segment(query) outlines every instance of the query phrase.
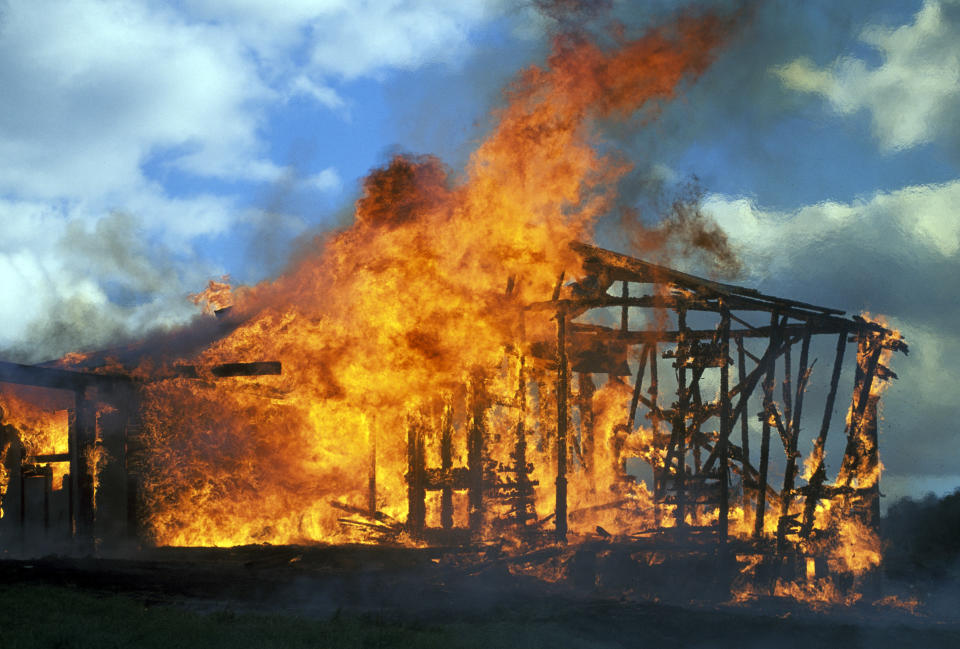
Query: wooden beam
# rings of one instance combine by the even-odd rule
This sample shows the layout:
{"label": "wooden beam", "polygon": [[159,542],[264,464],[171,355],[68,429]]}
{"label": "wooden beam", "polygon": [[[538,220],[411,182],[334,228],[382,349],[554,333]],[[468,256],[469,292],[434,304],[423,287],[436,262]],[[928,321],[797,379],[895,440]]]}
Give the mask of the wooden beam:
{"label": "wooden beam", "polygon": [[786,549],[786,534],[799,530],[794,529],[796,522],[790,517],[789,510],[791,505],[796,474],[797,470],[799,427],[802,414],[803,399],[809,377],[808,361],[811,333],[807,332],[803,339],[801,350],[799,373],[797,383],[796,406],[787,424],[789,437],[789,443],[786,449],[786,463],[783,486],[781,491],[780,516],[778,520],[777,541],[778,551],[782,554]]}
{"label": "wooden beam", "polygon": [[819,498],[819,490],[825,481],[824,459],[825,445],[837,393],[846,344],[847,330],[839,333],[833,369],[820,431],[815,441],[813,453],[817,460],[817,464],[808,482],[809,492],[805,501],[803,518],[800,534],[801,538],[807,538],[813,529],[815,508]]}
{"label": "wooden beam", "polygon": [[639,359],[636,380],[630,405],[629,414],[627,422],[627,433],[632,432],[636,421],[636,415],[638,407],[638,403],[641,397],[642,385],[649,354],[650,345],[648,344],[642,348]]}
{"label": "wooden beam", "polygon": [[[767,359],[767,367],[763,386],[764,398],[763,396],[764,416],[762,431],[760,465],[760,478],[755,519],[754,536],[757,540],[762,538],[764,533],[764,522],[766,502],[766,491],[768,475],[770,436],[769,414],[772,405],[773,389],[775,378],[776,358],[777,354]],[[776,312],[771,315],[771,330],[775,331],[771,338],[770,346],[771,350],[777,349],[780,344],[779,336],[780,328],[776,327],[778,316]]]}
{"label": "wooden beam", "polygon": [[53,368],[28,365],[0,361],[0,382],[46,388],[68,390],[76,392],[82,391],[89,387],[101,385],[111,385],[121,383],[128,384],[132,381],[128,376],[112,374],[98,374]]}
{"label": "wooden beam", "polygon": [[722,314],[720,337],[721,352],[724,362],[720,369],[720,393],[721,405],[719,446],[720,466],[720,492],[719,535],[721,545],[725,545],[728,537],[729,496],[728,473],[728,439],[732,427],[729,388],[729,347],[730,315],[728,309],[723,309]]}
{"label": "wooden beam", "polygon": [[[453,427],[452,406],[450,402],[445,401],[441,421],[441,468],[445,473],[450,471],[453,465],[452,444]],[[446,530],[453,529],[453,490],[449,485],[445,485],[441,491],[441,527]]]}
{"label": "wooden beam", "polygon": [[567,315],[565,311],[561,309],[557,312],[557,388],[557,472],[555,484],[555,526],[557,539],[565,542],[567,534],[567,480],[566,475],[567,453],[567,430],[568,416],[567,396],[569,388],[568,365],[566,346],[566,333]]}
{"label": "wooden beam", "polygon": [[[746,375],[745,364],[745,352],[744,343],[742,337],[736,338],[738,350],[738,381],[742,386]],[[748,422],[747,418],[742,416],[740,420],[741,422],[741,447],[745,457],[749,462],[749,445]],[[746,410],[750,393],[741,391],[738,405],[741,412]]]}

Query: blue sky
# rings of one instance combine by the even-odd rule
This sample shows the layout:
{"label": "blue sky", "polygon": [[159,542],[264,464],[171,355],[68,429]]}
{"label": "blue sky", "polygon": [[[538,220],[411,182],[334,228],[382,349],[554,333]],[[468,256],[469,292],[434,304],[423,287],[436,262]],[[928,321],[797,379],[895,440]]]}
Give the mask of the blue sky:
{"label": "blue sky", "polygon": [[[5,316],[0,341],[5,357],[37,362],[72,350],[98,348],[185,321],[196,313],[187,296],[223,273],[248,284],[278,273],[298,239],[348,221],[361,178],[395,152],[433,153],[458,170],[485,132],[502,88],[519,69],[544,59],[555,24],[524,1],[496,0],[453,3],[429,0],[292,0],[281,5],[253,0],[198,0],[193,2],[0,0],[0,310]],[[903,378],[888,396],[886,422],[904,436],[922,435],[923,442],[887,462],[894,493],[953,488],[959,481],[955,439],[954,387],[960,376],[948,359],[959,356],[957,281],[960,269],[960,5],[953,0],[830,1],[753,3],[752,13],[709,70],[652,119],[601,125],[607,146],[625,153],[636,168],[621,184],[623,204],[650,205],[650,178],[664,192],[696,175],[705,194],[703,203],[747,262],[740,281],[769,292],[849,310],[886,313],[912,343],[914,353],[895,367]],[[638,33],[677,8],[732,7],[735,2],[633,2],[613,1],[607,17]]]}

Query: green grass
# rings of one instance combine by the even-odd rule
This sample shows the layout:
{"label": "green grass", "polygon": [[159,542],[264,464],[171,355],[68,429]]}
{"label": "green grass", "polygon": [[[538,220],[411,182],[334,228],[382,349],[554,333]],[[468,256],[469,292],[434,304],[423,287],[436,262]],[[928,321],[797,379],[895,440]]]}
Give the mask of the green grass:
{"label": "green grass", "polygon": [[479,617],[437,616],[430,622],[345,614],[322,619],[241,611],[203,613],[171,605],[149,605],[133,597],[107,596],[66,586],[0,585],[0,649],[152,649],[162,649],[368,648],[508,649],[512,648],[577,649],[721,647],[801,649],[816,647],[843,647],[847,649],[877,649],[911,647],[955,649],[960,646],[960,627],[956,624],[877,622],[811,618],[803,620],[719,611],[700,611],[653,605],[631,606],[615,602],[579,603],[534,602],[507,610],[488,610]]}
{"label": "green grass", "polygon": [[588,647],[604,646],[571,636],[560,625],[547,620],[531,625],[516,621],[487,620],[480,622],[453,621],[433,624],[427,623],[386,621],[375,616],[336,615],[326,621],[288,616],[225,611],[205,614],[170,606],[149,606],[137,600],[118,596],[100,596],[72,588],[34,585],[0,586],[0,646],[4,649],[110,649],[115,648],[202,649],[326,648],[418,647],[443,649],[513,647]]}

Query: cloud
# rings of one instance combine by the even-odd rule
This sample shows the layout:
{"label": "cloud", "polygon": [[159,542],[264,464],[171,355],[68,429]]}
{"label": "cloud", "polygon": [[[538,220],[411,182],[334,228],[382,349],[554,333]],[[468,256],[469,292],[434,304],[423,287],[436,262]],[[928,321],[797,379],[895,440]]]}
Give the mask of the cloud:
{"label": "cloud", "polygon": [[893,368],[901,377],[885,395],[884,462],[892,474],[954,474],[953,458],[941,449],[951,447],[956,431],[954,386],[960,383],[960,371],[952,361],[960,354],[960,334],[954,325],[960,318],[960,303],[956,298],[955,278],[960,276],[960,224],[954,210],[960,199],[960,180],[938,184],[910,186],[893,191],[881,191],[852,202],[827,201],[786,211],[764,209],[748,199],[715,195],[706,198],[702,207],[722,226],[748,266],[746,283],[769,293],[847,310],[854,314],[864,311],[887,316],[892,326],[901,329],[911,346],[910,357],[896,356]]}
{"label": "cloud", "polygon": [[196,311],[185,299],[189,288],[200,286],[215,269],[203,264],[179,264],[176,252],[145,236],[151,225],[129,214],[115,213],[96,219],[68,218],[64,212],[41,202],[0,201],[0,216],[5,236],[0,241],[0,305],[4,315],[4,326],[0,334],[2,357],[31,363],[57,357],[68,351],[113,346],[158,327],[171,326],[185,321]]}
{"label": "cloud", "polygon": [[0,85],[5,89],[0,98],[0,193],[41,197],[95,197],[111,192],[135,189],[142,180],[140,163],[157,148],[183,146],[189,150],[180,163],[195,173],[218,175],[226,173],[230,160],[258,158],[256,131],[258,116],[252,105],[270,98],[272,92],[257,76],[238,39],[216,27],[187,23],[169,11],[133,3],[76,1],[52,3],[11,2],[1,18],[0,37]]}
{"label": "cloud", "polygon": [[326,168],[320,172],[312,175],[305,179],[305,184],[324,192],[334,190],[342,186],[342,181],[335,168]]}
{"label": "cloud", "polygon": [[860,41],[878,50],[883,59],[882,65],[872,67],[862,59],[849,56],[841,56],[824,68],[817,67],[810,59],[802,57],[772,69],[786,87],[801,92],[823,95],[838,113],[848,115],[866,109],[872,117],[874,133],[885,150],[895,151],[926,143],[953,128],[960,105],[960,24],[951,8],[933,0],[927,0],[912,23],[895,28],[869,26],[861,32]]}
{"label": "cloud", "polygon": [[[190,4],[184,9],[191,18],[226,25],[254,50],[267,75],[282,76],[288,74],[291,63],[290,51],[296,51],[301,63],[296,67],[315,80],[327,78],[350,79],[375,76],[391,69],[413,69],[431,63],[455,65],[466,59],[472,51],[471,40],[477,30],[512,6],[503,0],[490,0],[483,2],[445,2],[441,0],[296,0],[284,3],[282,11],[273,3],[251,0],[201,0]],[[329,101],[330,95],[323,90],[316,98],[322,103]],[[293,86],[303,86],[303,81],[296,79]]]}
{"label": "cloud", "polygon": [[[714,215],[728,234],[765,260],[762,264],[754,264],[753,271],[760,275],[784,271],[783,266],[794,263],[794,256],[811,247],[831,241],[849,241],[863,251],[864,258],[878,254],[882,256],[918,255],[925,259],[938,258],[943,261],[957,261],[960,256],[960,221],[956,217],[956,206],[960,200],[960,179],[946,183],[912,186],[889,192],[881,191],[867,198],[851,202],[826,201],[789,212],[764,210],[746,198],[733,198],[715,194],[706,199],[704,207]],[[800,245],[784,249],[781,244],[790,241]]]}
{"label": "cloud", "polygon": [[347,104],[343,97],[332,88],[326,85],[320,84],[313,81],[304,73],[295,77],[290,83],[290,94],[306,96],[311,98],[321,105],[335,111],[344,111]]}
{"label": "cloud", "polygon": [[[243,250],[248,242],[234,239],[238,233],[270,232],[272,237],[294,237],[306,227],[301,217],[281,211],[285,200],[267,209],[251,208],[251,196],[272,192],[338,195],[344,184],[336,167],[313,169],[274,160],[269,139],[271,121],[292,97],[308,97],[337,119],[349,119],[349,103],[333,83],[433,63],[456,64],[469,54],[471,34],[498,13],[498,3],[291,1],[282,4],[242,0],[178,3],[110,0],[0,1],[0,286],[0,304],[5,314],[0,346],[21,359],[42,360],[76,348],[90,348],[189,318],[194,310],[183,297],[226,270],[207,260],[211,243]],[[285,251],[283,240],[267,247]]]}

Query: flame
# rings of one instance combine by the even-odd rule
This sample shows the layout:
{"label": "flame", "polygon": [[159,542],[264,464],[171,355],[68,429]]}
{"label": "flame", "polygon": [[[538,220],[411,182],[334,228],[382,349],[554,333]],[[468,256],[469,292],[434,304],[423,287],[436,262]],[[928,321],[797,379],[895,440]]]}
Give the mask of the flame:
{"label": "flame", "polygon": [[189,296],[190,300],[196,305],[202,306],[204,313],[211,314],[217,311],[231,306],[235,300],[232,288],[230,284],[230,275],[224,275],[219,282],[215,280],[210,280],[206,288],[200,292]]}
{"label": "flame", "polygon": [[[7,385],[0,389],[0,408],[5,412],[0,424],[13,427],[27,457],[44,454],[59,454],[68,452],[68,419],[66,410],[61,408],[44,408],[37,405],[49,400],[36,389]],[[11,444],[8,440],[0,455],[0,494],[5,493],[9,477],[5,464]],[[69,472],[69,465],[65,462],[49,463],[53,474],[53,489],[61,488],[63,476]]]}
{"label": "flame", "polygon": [[[290,543],[345,538],[329,502],[334,497],[353,507],[364,507],[368,448],[366,428],[374,425],[376,438],[378,507],[390,517],[404,518],[407,416],[437,412],[437,394],[461,394],[455,408],[458,449],[464,449],[465,386],[481,384],[492,399],[509,400],[516,391],[515,373],[501,369],[510,349],[522,350],[524,340],[549,338],[555,330],[548,317],[521,316],[520,305],[549,298],[561,270],[578,267],[567,243],[588,238],[595,221],[613,204],[615,183],[628,169],[626,162],[598,151],[592,124],[598,118],[625,118],[655,101],[673,98],[678,82],[706,70],[728,27],[717,16],[686,17],[608,52],[580,36],[560,36],[546,65],[527,68],[509,88],[491,133],[472,155],[463,175],[454,174],[432,156],[397,156],[366,179],[352,226],[316,241],[315,250],[277,280],[231,295],[234,315],[246,324],[202,353],[196,364],[267,358],[283,361],[283,377],[199,382],[173,378],[145,389],[144,494],[149,528],[159,544],[231,545],[255,542]],[[493,454],[503,452],[517,416],[490,410],[484,421]],[[213,281],[197,299],[219,307],[230,288]],[[597,396],[598,439],[606,439],[609,429],[602,389]],[[436,444],[438,419],[424,416],[428,449]],[[596,464],[601,472],[618,460],[612,450],[597,444],[604,458]],[[570,502],[588,506],[610,496],[581,497],[577,484]],[[626,489],[622,496],[644,502],[644,490]],[[544,442],[531,421],[532,443]]]}

